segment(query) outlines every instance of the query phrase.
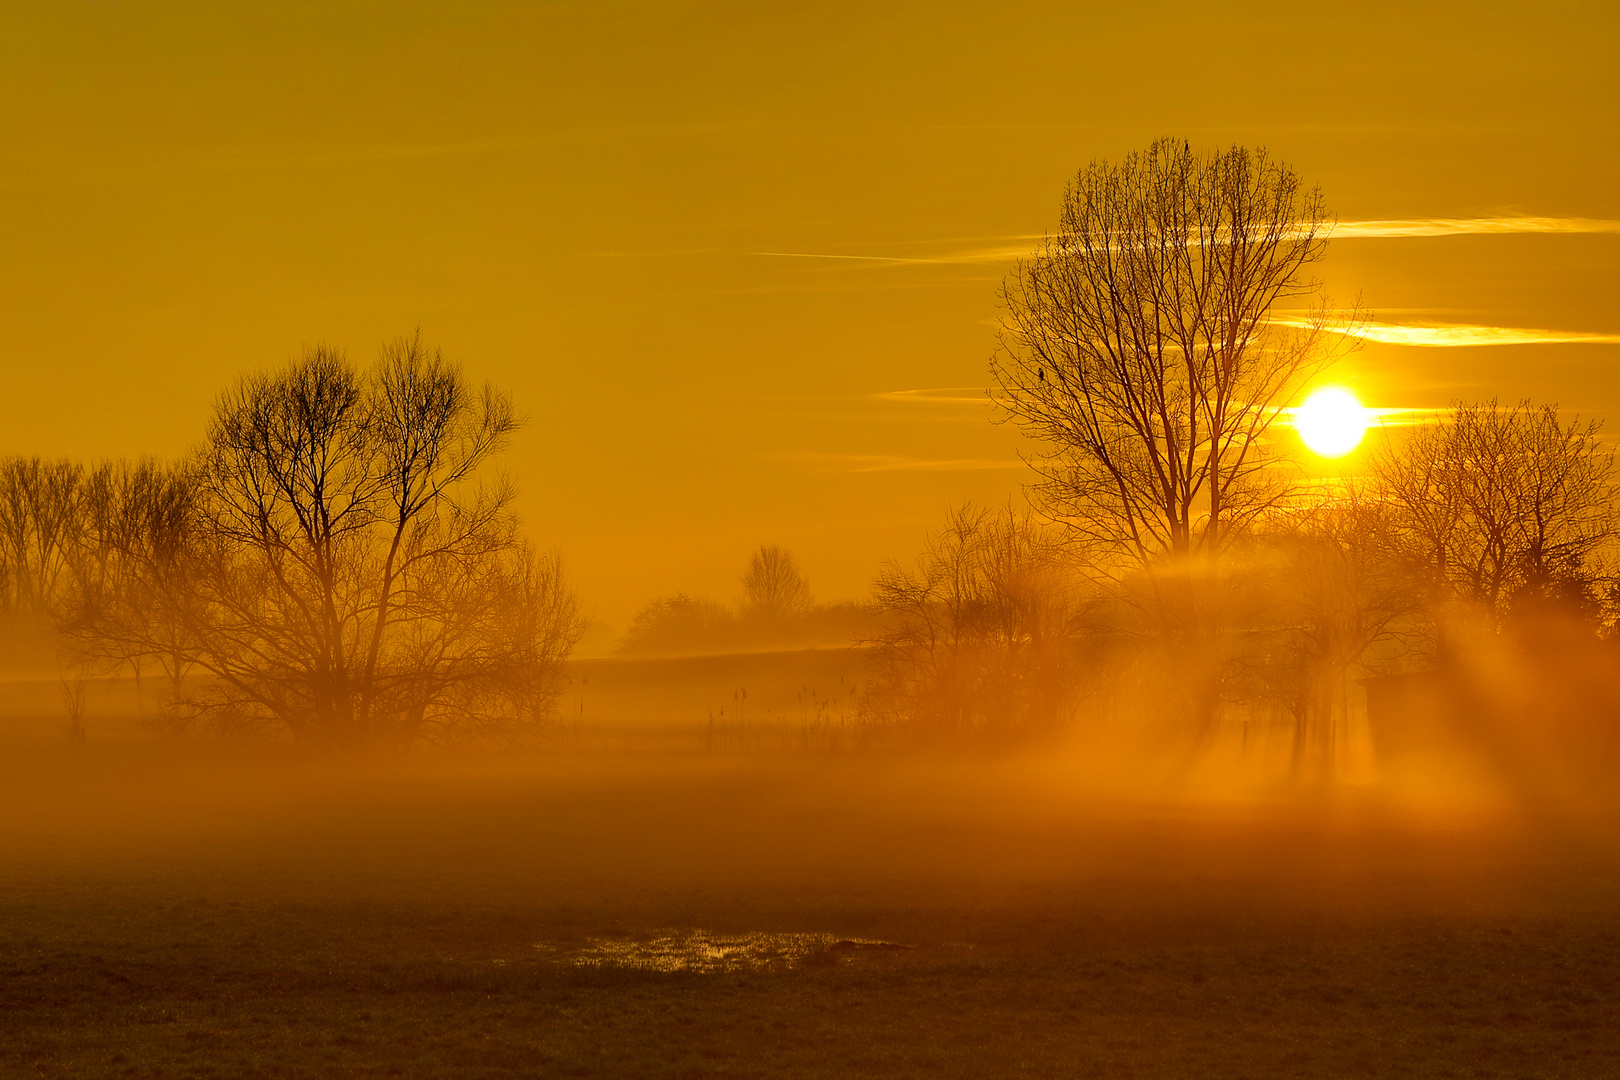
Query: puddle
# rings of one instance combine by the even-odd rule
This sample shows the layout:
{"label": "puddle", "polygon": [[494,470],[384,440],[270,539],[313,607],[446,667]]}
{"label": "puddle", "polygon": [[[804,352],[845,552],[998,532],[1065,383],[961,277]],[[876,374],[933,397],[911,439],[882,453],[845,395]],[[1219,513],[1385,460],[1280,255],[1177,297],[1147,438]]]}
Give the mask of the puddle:
{"label": "puddle", "polygon": [[570,966],[669,972],[684,971],[706,973],[792,970],[806,965],[854,963],[857,956],[908,953],[912,947],[884,941],[847,938],[818,933],[767,933],[715,934],[700,930],[684,931],[660,931],[647,938],[591,938],[574,950],[563,950],[546,943],[535,948]]}

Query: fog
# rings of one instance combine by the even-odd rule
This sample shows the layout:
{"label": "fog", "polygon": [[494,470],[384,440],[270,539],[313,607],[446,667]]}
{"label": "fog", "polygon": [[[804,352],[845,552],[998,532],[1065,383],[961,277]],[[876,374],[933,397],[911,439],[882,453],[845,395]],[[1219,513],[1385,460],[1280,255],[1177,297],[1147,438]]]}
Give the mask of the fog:
{"label": "fog", "polygon": [[[1348,389],[1306,397],[1365,329],[1365,312],[1334,307],[1311,276],[1334,227],[1321,195],[1262,149],[1201,153],[1168,138],[1118,164],[1092,162],[1067,189],[1059,229],[1005,279],[991,400],[1038,447],[1022,501],[953,504],[909,551],[874,553],[870,589],[859,597],[819,596],[791,549],[765,539],[738,568],[733,596],[652,595],[608,655],[578,655],[591,620],[563,559],[540,543],[499,460],[524,421],[512,399],[413,334],[386,342],[366,364],[323,344],[223,388],[193,450],[177,460],[0,459],[0,921],[1,1066],[66,1074],[171,1075],[186,1056],[198,1075],[562,1071],[641,1075],[910,1073],[1147,1075],[1449,1073],[1465,1064],[1620,1066],[1613,915],[1620,892],[1620,488],[1600,425],[1546,405],[1482,400],[1381,430]],[[1295,436],[1344,470],[1305,467]]]}
{"label": "fog", "polygon": [[[289,901],[344,900],[410,905],[448,901],[570,912],[572,920],[607,927],[637,911],[653,925],[720,918],[714,929],[813,930],[843,909],[964,918],[990,909],[1093,904],[1191,913],[1243,904],[1394,912],[1553,903],[1583,882],[1607,896],[1616,835],[1611,727],[1555,730],[1579,752],[1552,747],[1546,716],[1496,714],[1488,727],[1402,715],[1406,728],[1376,744],[1364,725],[1351,733],[1333,781],[1297,775],[1287,740],[1228,737],[1151,753],[1138,738],[1070,729],[995,745],[936,741],[912,747],[869,737],[853,707],[873,660],[860,649],[577,662],[545,741],[519,750],[433,748],[357,759],[311,755],[292,745],[249,745],[160,734],[138,717],[131,680],[100,680],[86,690],[83,743],[69,744],[56,681],[10,681],[3,685],[3,855],[11,884],[92,880],[144,892]],[[782,904],[802,905],[783,925],[740,925],[752,907],[783,919]],[[1480,696],[1503,697],[1500,683],[1480,684]]]}
{"label": "fog", "polygon": [[[81,739],[69,741],[59,679],[7,681],[0,716],[0,922],[5,933],[8,1054],[55,1064],[58,1075],[165,1074],[176,1057],[219,1061],[232,1072],[307,1075],[390,1062],[426,1075],[564,1066],[614,1075],[672,1075],[771,1058],[787,1073],[925,1069],[945,1059],[947,1075],[1042,1074],[1053,1059],[1092,1069],[1121,1056],[1166,1076],[1218,1057],[1245,1071],[1329,1076],[1368,1061],[1387,1076],[1497,1057],[1511,1074],[1535,1075],[1537,1060],[1606,1060],[1614,904],[1620,900],[1620,840],[1609,763],[1551,748],[1531,722],[1478,731],[1416,723],[1403,744],[1355,727],[1332,777],[1295,768],[1291,732],[1164,745],[1119,731],[1123,715],[997,741],[876,737],[857,707],[875,665],[870,647],[571,662],[544,737],[521,747],[423,745],[360,757],[155,728],[127,677],[85,687]],[[1031,1048],[1029,1067],[1008,1068],[1009,1041]]]}

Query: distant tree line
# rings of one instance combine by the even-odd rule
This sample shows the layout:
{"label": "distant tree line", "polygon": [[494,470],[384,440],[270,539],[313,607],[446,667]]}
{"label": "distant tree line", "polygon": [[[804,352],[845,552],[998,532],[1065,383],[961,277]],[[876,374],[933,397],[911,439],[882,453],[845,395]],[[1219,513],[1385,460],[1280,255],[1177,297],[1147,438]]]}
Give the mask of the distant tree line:
{"label": "distant tree line", "polygon": [[161,675],[160,708],[168,725],[284,739],[330,751],[408,745],[418,740],[520,739],[545,718],[559,690],[563,663],[582,631],[575,601],[556,558],[537,553],[519,536],[509,485],[479,478],[518,425],[508,396],[469,382],[458,368],[413,337],[389,344],[370,368],[360,369],[333,350],[315,347],[281,370],[248,375],[220,396],[200,447],[180,462],[122,461],[90,465],[23,457],[0,462],[0,603],[12,616],[50,625],[67,645],[65,659],[77,674]]}
{"label": "distant tree line", "polygon": [[778,545],[764,544],[753,553],[741,578],[742,595],[735,605],[678,593],[652,601],[638,612],[618,648],[622,656],[674,655],[847,645],[868,637],[874,626],[870,608],[853,603],[819,604],[813,600],[809,585],[793,553]]}

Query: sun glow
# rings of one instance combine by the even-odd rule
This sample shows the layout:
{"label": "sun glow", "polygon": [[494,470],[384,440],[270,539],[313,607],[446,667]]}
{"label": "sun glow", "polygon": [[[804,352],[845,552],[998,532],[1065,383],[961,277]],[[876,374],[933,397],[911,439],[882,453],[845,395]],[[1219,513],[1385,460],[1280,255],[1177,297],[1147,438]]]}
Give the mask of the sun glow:
{"label": "sun glow", "polygon": [[1350,390],[1340,387],[1326,387],[1313,392],[1293,413],[1293,423],[1302,440],[1311,451],[1323,457],[1338,457],[1349,453],[1359,445],[1370,422],[1371,414]]}

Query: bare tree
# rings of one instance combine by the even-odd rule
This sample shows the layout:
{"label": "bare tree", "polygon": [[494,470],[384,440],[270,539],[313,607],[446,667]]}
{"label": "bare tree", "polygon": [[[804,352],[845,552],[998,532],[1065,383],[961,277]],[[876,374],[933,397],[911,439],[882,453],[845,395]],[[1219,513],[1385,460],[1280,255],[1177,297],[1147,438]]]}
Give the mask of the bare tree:
{"label": "bare tree", "polygon": [[744,646],[745,638],[736,613],[717,602],[678,593],[652,601],[644,606],[633,619],[619,650],[628,655],[664,653],[668,654],[717,649],[737,649]]}
{"label": "bare tree", "polygon": [[50,462],[34,457],[8,459],[0,463],[0,562],[4,567],[4,606],[17,613],[55,620],[66,583],[65,575],[78,524],[78,504],[83,468],[67,460]]}
{"label": "bare tree", "polygon": [[439,589],[438,609],[427,619],[415,619],[409,633],[408,668],[396,662],[385,693],[373,707],[373,716],[395,719],[393,727],[440,744],[480,741],[517,745],[532,740],[550,715],[563,687],[564,664],[584,629],[572,591],[567,586],[559,558],[534,554],[526,545],[517,545],[482,566],[483,581]]}
{"label": "bare tree", "polygon": [[1254,539],[1235,582],[1247,608],[1241,621],[1248,646],[1236,657],[1237,675],[1231,687],[1248,698],[1248,706],[1269,705],[1291,731],[1295,772],[1311,767],[1332,768],[1349,737],[1352,680],[1386,673],[1430,642],[1420,580],[1390,546],[1379,500],[1356,485],[1321,497],[1285,529]]}
{"label": "bare tree", "polygon": [[82,748],[86,742],[87,734],[84,722],[84,711],[85,693],[90,679],[83,669],[65,670],[60,674],[62,699],[67,720],[67,740],[71,747]]}
{"label": "bare tree", "polygon": [[555,561],[534,559],[517,537],[509,486],[477,484],[478,469],[503,448],[517,423],[507,396],[471,386],[457,368],[413,338],[388,346],[376,367],[363,374],[330,349],[313,349],[281,372],[249,376],[220,398],[204,445],[190,471],[184,527],[154,536],[143,552],[145,618],[116,620],[113,630],[131,651],[169,649],[207,677],[184,698],[187,714],[235,731],[285,732],[303,744],[331,748],[404,743],[442,733],[530,721],[547,698],[547,683],[579,634],[578,616]]}
{"label": "bare tree", "polygon": [[142,579],[147,563],[140,549],[151,540],[160,494],[173,491],[167,471],[151,462],[105,462],[89,468],[69,461],[46,462],[36,458],[16,458],[0,463],[0,566],[4,571],[3,608],[31,623],[27,631],[51,646],[62,670],[64,700],[79,732],[84,680],[128,666],[135,674],[139,692],[143,662],[150,658],[150,646],[134,640],[150,636],[151,626],[134,635],[117,630],[121,625],[145,621],[145,614],[131,614],[149,583]]}
{"label": "bare tree", "polygon": [[105,670],[129,669],[134,677],[140,710],[145,711],[144,674],[152,664],[163,674],[169,702],[178,699],[190,667],[186,620],[174,617],[192,601],[189,573],[195,541],[195,476],[192,468],[147,460],[105,462],[86,471],[78,506],[78,520],[67,562],[72,586],[57,626],[80,664]]}
{"label": "bare tree", "polygon": [[1494,401],[1456,405],[1441,423],[1419,426],[1375,458],[1373,466],[1389,534],[1397,551],[1423,571],[1438,606],[1461,606],[1495,626],[1516,609],[1552,602],[1590,607],[1607,570],[1608,549],[1616,536],[1614,453],[1600,442],[1597,421],[1561,421],[1556,405],[1504,407]]}
{"label": "bare tree", "polygon": [[838,645],[869,636],[872,613],[862,605],[851,603],[820,605],[812,603],[808,587],[793,555],[781,547],[763,544],[752,556],[742,578],[744,593],[735,608],[680,592],[651,602],[638,611],[618,649],[625,654],[683,654]]}
{"label": "bare tree", "polygon": [[1202,157],[1174,140],[1163,140],[1115,165],[1099,162],[1083,168],[1066,193],[1058,227],[1003,285],[1004,321],[992,373],[1007,414],[1048,448],[1034,463],[1046,506],[1099,550],[1111,551],[1142,567],[1214,552],[1276,502],[1279,490],[1267,475],[1271,426],[1296,393],[1330,359],[1329,332],[1353,328],[1336,320],[1309,269],[1324,256],[1331,227],[1318,189],[1304,190],[1293,171],[1259,151],[1237,147]]}
{"label": "bare tree", "polygon": [[870,721],[932,735],[1004,734],[1056,727],[1072,717],[1076,696],[1079,598],[1059,540],[1028,515],[1008,510],[994,512],[969,505],[955,510],[912,569],[889,564],[873,585],[882,627],[875,642],[874,677],[864,699],[864,713]]}
{"label": "bare tree", "polygon": [[811,605],[809,587],[792,553],[778,545],[763,545],[754,553],[742,578],[744,590],[743,614],[766,621],[779,620],[804,613]]}

